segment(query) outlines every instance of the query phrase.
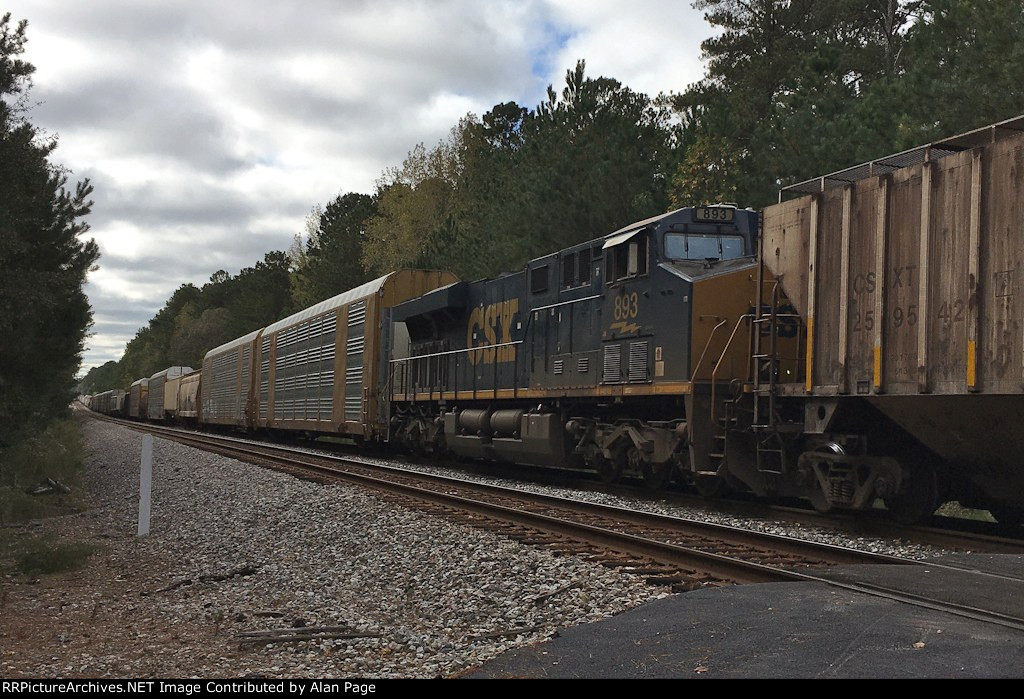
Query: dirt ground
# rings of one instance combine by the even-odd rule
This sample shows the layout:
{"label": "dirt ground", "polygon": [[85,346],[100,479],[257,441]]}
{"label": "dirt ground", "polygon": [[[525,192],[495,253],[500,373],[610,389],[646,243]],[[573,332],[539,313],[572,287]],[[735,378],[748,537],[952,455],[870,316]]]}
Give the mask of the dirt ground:
{"label": "dirt ground", "polygon": [[193,623],[165,622],[151,597],[167,584],[171,563],[140,546],[130,532],[118,531],[104,521],[104,509],[98,508],[74,515],[5,528],[7,536],[35,536],[51,531],[98,547],[81,570],[32,578],[6,571],[0,585],[0,676],[11,678],[135,677],[148,675],[187,674],[209,656],[209,652],[189,649],[217,649],[218,654],[235,654],[215,620],[197,620]]}

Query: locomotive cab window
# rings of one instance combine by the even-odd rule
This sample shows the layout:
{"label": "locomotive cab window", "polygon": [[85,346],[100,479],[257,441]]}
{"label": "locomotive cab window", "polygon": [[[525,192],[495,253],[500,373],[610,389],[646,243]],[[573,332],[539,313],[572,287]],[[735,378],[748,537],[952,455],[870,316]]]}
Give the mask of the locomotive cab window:
{"label": "locomotive cab window", "polygon": [[741,236],[733,235],[669,233],[665,237],[665,253],[667,258],[671,260],[697,260],[702,261],[707,259],[726,260],[736,259],[744,256],[744,241]]}
{"label": "locomotive cab window", "polygon": [[610,246],[606,253],[607,267],[606,280],[608,284],[634,277],[646,275],[648,270],[648,239],[646,235],[635,235],[626,241]]}

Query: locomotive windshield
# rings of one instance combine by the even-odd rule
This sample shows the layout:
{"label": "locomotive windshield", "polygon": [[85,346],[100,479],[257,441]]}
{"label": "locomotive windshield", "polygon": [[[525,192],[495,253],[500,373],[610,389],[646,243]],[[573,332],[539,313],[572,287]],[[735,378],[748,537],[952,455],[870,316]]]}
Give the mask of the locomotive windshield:
{"label": "locomotive windshield", "polygon": [[665,237],[665,253],[667,258],[671,260],[694,260],[703,261],[708,259],[727,260],[736,259],[744,256],[744,241],[742,236],[734,235],[703,234],[687,233],[667,233]]}

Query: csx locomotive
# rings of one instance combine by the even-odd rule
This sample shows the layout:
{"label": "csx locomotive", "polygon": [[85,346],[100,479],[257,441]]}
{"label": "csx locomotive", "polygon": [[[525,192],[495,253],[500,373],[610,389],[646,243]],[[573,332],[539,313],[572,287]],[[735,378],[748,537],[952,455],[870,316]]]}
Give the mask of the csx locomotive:
{"label": "csx locomotive", "polygon": [[[527,464],[592,469],[608,482],[631,475],[658,489],[674,479],[710,495],[741,488],[766,497],[803,496],[820,509],[866,510],[880,500],[902,520],[917,519],[948,499],[991,510],[1000,520],[1019,523],[1024,515],[1024,477],[1016,456],[1024,451],[1024,305],[1016,301],[1024,255],[1024,135],[1023,117],[789,187],[778,204],[759,213],[732,205],[691,206],[626,226],[608,235],[531,261],[520,272],[471,283],[442,272],[401,269],[208,352],[199,380],[182,378],[197,405],[163,410],[211,424],[258,430],[340,435],[412,450]],[[163,405],[175,405],[168,390]]]}

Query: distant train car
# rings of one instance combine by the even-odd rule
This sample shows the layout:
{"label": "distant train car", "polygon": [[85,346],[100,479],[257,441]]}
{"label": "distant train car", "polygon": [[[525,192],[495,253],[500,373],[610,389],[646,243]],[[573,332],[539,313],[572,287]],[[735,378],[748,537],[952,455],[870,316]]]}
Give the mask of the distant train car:
{"label": "distant train car", "polygon": [[151,380],[148,377],[139,379],[132,383],[129,390],[128,403],[128,416],[134,419],[141,420],[147,418],[149,382]]}
{"label": "distant train car", "polygon": [[450,273],[418,270],[399,270],[329,299],[211,351],[204,358],[201,394],[202,422],[254,429],[287,430],[344,435],[357,439],[386,439],[389,427],[388,397],[380,392],[390,350],[379,343],[388,338],[379,331],[389,323],[391,306],[456,280]]}
{"label": "distant train car", "polygon": [[247,418],[248,398],[255,393],[252,382],[257,374],[253,362],[258,353],[258,342],[262,332],[262,328],[211,350],[204,356],[199,402],[201,406],[201,421],[207,424],[241,427],[252,427],[255,422]]}
{"label": "distant train car", "polygon": [[125,391],[121,390],[110,390],[94,395],[88,406],[95,411],[106,415],[119,416],[124,414],[125,398]]}
{"label": "distant train car", "polygon": [[199,393],[202,374],[198,369],[185,375],[176,380],[177,385],[175,406],[171,414],[175,419],[185,422],[195,422],[199,420],[200,410]]}
{"label": "distant train car", "polygon": [[193,371],[192,367],[182,366],[172,366],[153,375],[149,381],[148,401],[146,416],[152,420],[162,420],[169,416],[167,411],[169,406],[172,411],[176,411],[177,393],[177,380],[184,375]]}

